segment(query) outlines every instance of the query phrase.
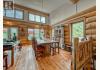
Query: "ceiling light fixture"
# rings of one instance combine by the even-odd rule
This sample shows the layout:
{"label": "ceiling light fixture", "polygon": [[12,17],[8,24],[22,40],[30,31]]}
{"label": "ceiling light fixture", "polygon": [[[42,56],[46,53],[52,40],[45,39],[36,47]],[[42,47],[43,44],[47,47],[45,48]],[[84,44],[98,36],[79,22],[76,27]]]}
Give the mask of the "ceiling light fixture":
{"label": "ceiling light fixture", "polygon": [[75,3],[75,11],[77,14],[78,10],[78,4],[79,0],[70,0],[74,5]]}

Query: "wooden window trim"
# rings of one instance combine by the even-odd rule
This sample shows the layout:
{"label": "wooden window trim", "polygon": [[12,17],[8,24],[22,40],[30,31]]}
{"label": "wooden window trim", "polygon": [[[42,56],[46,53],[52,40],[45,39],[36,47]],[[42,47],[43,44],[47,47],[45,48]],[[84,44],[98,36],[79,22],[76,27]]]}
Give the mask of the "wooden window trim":
{"label": "wooden window trim", "polygon": [[84,38],[86,34],[84,33],[86,33],[85,30],[85,24],[86,22],[85,17],[81,17],[83,18],[78,18],[71,21],[70,24],[70,40],[72,43],[72,24],[80,22],[83,22],[83,26],[84,24],[83,28],[84,30],[82,31],[84,32],[83,35]]}

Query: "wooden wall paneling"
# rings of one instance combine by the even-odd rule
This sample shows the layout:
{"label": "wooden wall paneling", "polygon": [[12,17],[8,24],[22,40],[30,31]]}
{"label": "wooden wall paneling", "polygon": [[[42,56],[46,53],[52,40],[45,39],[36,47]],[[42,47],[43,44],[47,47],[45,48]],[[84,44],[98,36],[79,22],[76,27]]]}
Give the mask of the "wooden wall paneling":
{"label": "wooden wall paneling", "polygon": [[83,15],[88,18],[89,17],[97,16],[96,15],[96,10],[92,10],[92,11],[85,14]]}
{"label": "wooden wall paneling", "polygon": [[[93,42],[92,42],[94,47],[96,46],[96,6],[93,7],[86,10],[76,14],[62,21],[57,23],[57,24],[64,24],[65,26],[64,26],[64,32],[65,34],[64,34],[65,44],[67,44],[69,42],[70,43],[70,37],[71,35],[70,35],[70,28],[68,28],[69,27],[68,25],[70,25],[74,20],[76,21],[77,20],[81,18],[86,19],[84,20],[85,21],[85,30],[84,30],[85,35],[87,37],[89,36],[89,37],[92,36]],[[68,36],[69,36],[69,39]],[[55,24],[56,25],[56,24]],[[69,32],[69,33],[68,33]],[[68,34],[69,34],[69,35]]]}
{"label": "wooden wall paneling", "polygon": [[86,28],[87,30],[92,28],[96,28],[96,22],[92,22],[87,24],[86,23]]}
{"label": "wooden wall paneling", "polygon": [[92,20],[87,20],[86,22],[87,24],[92,22],[96,22],[96,19],[90,19]]}
{"label": "wooden wall paneling", "polygon": [[62,23],[67,24],[63,22],[66,22],[70,21],[84,17],[86,17],[95,16],[96,14],[96,6],[94,6],[88,9],[78,13],[67,18],[55,24],[55,25],[58,24]]}
{"label": "wooden wall paneling", "polygon": [[92,16],[87,17],[86,20],[86,30],[85,28],[86,32],[86,36],[92,36],[93,41],[93,45],[95,48],[96,44],[96,11],[93,16],[93,13]]}
{"label": "wooden wall paneling", "polygon": [[93,17],[88,17],[86,20],[86,22],[95,20],[96,18],[96,16],[91,16]]}
{"label": "wooden wall paneling", "polygon": [[64,25],[64,40],[65,38],[64,42],[65,40],[65,44],[70,44],[70,34],[69,23],[68,25]]}
{"label": "wooden wall paneling", "polygon": [[[19,32],[18,35],[18,39],[21,40],[22,44],[23,42],[23,45],[30,43],[28,40],[28,28],[37,29],[41,28],[39,27],[41,25],[39,24],[34,23],[32,24],[28,22],[21,21],[15,20],[10,20],[12,19],[8,20],[10,19],[4,19],[3,25],[5,26],[3,27],[9,27],[7,28],[12,27],[18,27],[19,30],[17,31]],[[42,29],[46,30],[45,35],[49,34],[48,35],[49,38],[50,36],[50,34],[51,26],[46,24],[45,26],[44,23],[41,27]],[[21,31],[21,29],[22,29],[22,30]],[[24,31],[23,32],[23,30],[24,30]]]}

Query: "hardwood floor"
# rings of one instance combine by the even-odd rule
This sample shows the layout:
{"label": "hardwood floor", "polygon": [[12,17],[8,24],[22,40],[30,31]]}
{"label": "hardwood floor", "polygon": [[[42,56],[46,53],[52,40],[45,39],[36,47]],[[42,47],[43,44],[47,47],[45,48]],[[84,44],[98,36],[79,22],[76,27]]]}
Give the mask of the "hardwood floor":
{"label": "hardwood floor", "polygon": [[52,56],[53,55],[45,57],[40,57],[35,63],[35,58],[33,56],[35,55],[31,53],[33,53],[33,52],[31,47],[24,47],[20,53],[19,54],[17,58],[17,61],[14,66],[9,68],[8,70],[71,70],[70,67],[71,61],[71,57],[72,57],[69,52],[62,50],[61,49],[59,54],[57,53],[56,55]]}
{"label": "hardwood floor", "polygon": [[39,68],[39,70],[71,70],[70,67],[71,61],[71,57],[70,53],[63,50],[60,50],[60,54],[57,53],[56,55],[47,57],[40,58],[37,60]]}
{"label": "hardwood floor", "polygon": [[13,67],[11,67],[7,70],[39,70],[36,68],[38,68],[36,60],[34,56],[32,47],[23,47],[20,53],[19,51],[16,58],[17,58],[15,64],[14,63]]}

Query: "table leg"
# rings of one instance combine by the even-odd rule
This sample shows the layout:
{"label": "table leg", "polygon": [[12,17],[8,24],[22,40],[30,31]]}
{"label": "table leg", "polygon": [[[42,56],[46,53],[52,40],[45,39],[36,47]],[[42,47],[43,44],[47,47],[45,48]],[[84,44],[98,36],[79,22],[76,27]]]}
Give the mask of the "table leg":
{"label": "table leg", "polygon": [[14,48],[12,48],[11,53],[11,66],[13,66],[14,62]]}
{"label": "table leg", "polygon": [[58,54],[59,52],[59,42],[58,44]]}
{"label": "table leg", "polygon": [[8,65],[7,58],[6,56],[6,70],[8,69]]}

